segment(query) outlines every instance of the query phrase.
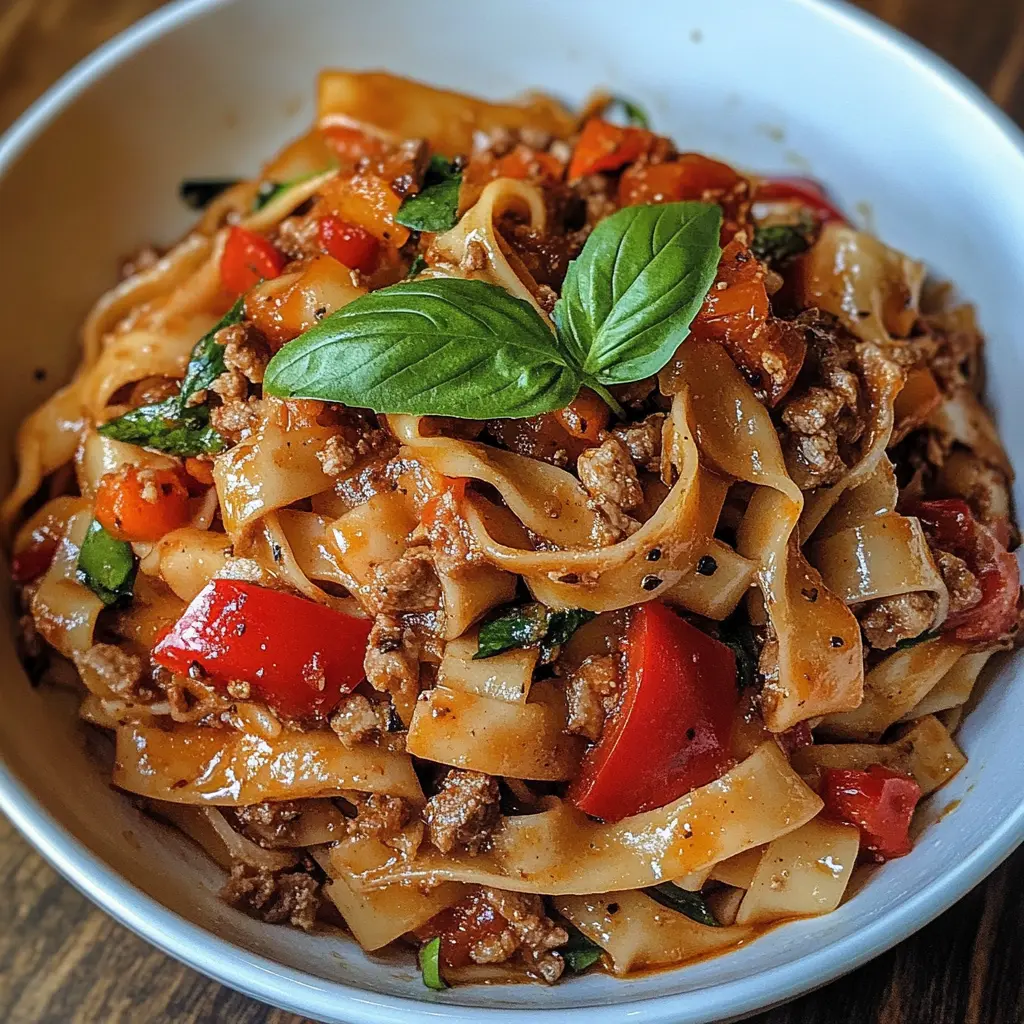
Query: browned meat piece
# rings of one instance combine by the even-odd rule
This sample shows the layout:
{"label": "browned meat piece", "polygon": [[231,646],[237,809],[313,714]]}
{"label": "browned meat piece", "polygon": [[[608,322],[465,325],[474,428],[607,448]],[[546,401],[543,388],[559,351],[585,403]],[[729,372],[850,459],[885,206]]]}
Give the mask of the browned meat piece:
{"label": "browned meat piece", "polygon": [[662,445],[665,413],[654,413],[638,423],[621,425],[613,428],[613,434],[624,443],[634,463],[651,472],[660,472]]}
{"label": "browned meat piece", "polygon": [[410,821],[412,814],[409,804],[403,798],[382,794],[369,794],[358,803],[356,817],[349,821],[350,832],[355,835],[377,838],[384,842],[395,838]]}
{"label": "browned meat piece", "polygon": [[269,847],[280,845],[279,841],[287,834],[289,824],[301,815],[301,803],[294,801],[276,801],[244,806],[234,809],[234,817],[237,828],[248,838],[259,845]]}
{"label": "browned meat piece", "polygon": [[248,397],[249,383],[246,377],[239,370],[229,369],[214,380],[209,389],[219,396],[224,403],[232,403],[244,401]]}
{"label": "browned meat piece", "polygon": [[507,960],[518,951],[525,964],[549,983],[556,981],[564,969],[564,960],[551,952],[568,941],[568,932],[545,915],[541,897],[531,894],[523,894],[485,887],[480,896],[509,924],[500,934],[479,939],[470,950],[470,958],[476,963],[499,963]]}
{"label": "browned meat piece", "polygon": [[936,482],[936,492],[943,496],[962,497],[982,521],[989,524],[1011,519],[1010,499],[1008,482],[1004,473],[966,450],[956,449],[950,453],[943,463]]}
{"label": "browned meat piece", "polygon": [[615,180],[606,174],[594,174],[580,180],[575,187],[576,192],[584,201],[586,208],[586,224],[591,228],[603,219],[616,211],[617,203],[615,196]]}
{"label": "browned meat piece", "polygon": [[139,657],[124,650],[116,645],[101,643],[92,646],[78,659],[78,667],[83,676],[90,676],[109,691],[113,695],[120,697],[127,697],[133,694],[142,674],[142,662]]}
{"label": "browned meat piece", "polygon": [[271,349],[264,335],[253,325],[247,322],[243,322],[226,327],[217,332],[214,340],[224,346],[224,362],[227,369],[237,371],[252,383],[262,383],[266,367],[272,355]]}
{"label": "browned meat piece", "polygon": [[230,441],[236,443],[254,431],[263,417],[264,405],[261,399],[239,400],[230,400],[210,410],[210,422],[215,430]]}
{"label": "browned meat piece", "polygon": [[898,642],[916,637],[930,628],[934,621],[938,598],[929,593],[915,592],[913,593],[866,602],[855,611],[865,637],[871,647],[880,650],[888,650],[894,648]]}
{"label": "browned meat piece", "polygon": [[577,459],[577,472],[581,482],[591,496],[595,509],[601,512],[615,530],[627,535],[635,531],[638,526],[637,521],[625,514],[643,502],[643,492],[638,479],[636,468],[625,444],[616,436],[606,438],[600,446],[588,449]]}
{"label": "browned meat piece", "polygon": [[976,576],[971,572],[964,560],[948,552],[935,549],[933,555],[948,591],[950,600],[949,611],[950,616],[972,607],[980,602],[983,595]]}
{"label": "browned meat piece", "polygon": [[367,602],[374,614],[437,610],[440,605],[440,585],[434,568],[430,548],[423,547],[410,549],[402,557],[376,567],[374,580],[368,585]]}
{"label": "browned meat piece", "polygon": [[258,871],[237,863],[232,869],[230,878],[220,894],[225,901],[268,923],[287,923],[307,931],[313,928],[320,903],[319,883],[306,872],[284,872],[276,875],[264,869]]}
{"label": "browned meat piece", "polygon": [[352,747],[375,737],[386,725],[378,714],[377,707],[366,697],[361,694],[350,694],[342,697],[329,720],[330,727],[339,737],[346,747]]}
{"label": "browned meat piece", "polygon": [[460,846],[471,853],[476,853],[485,845],[500,819],[499,790],[496,779],[482,773],[455,768],[449,771],[442,783],[440,791],[429,799],[423,812],[430,840],[442,853],[448,853]]}
{"label": "browned meat piece", "polygon": [[288,217],[281,221],[276,232],[272,239],[276,248],[283,252],[292,260],[309,258],[321,252],[318,235],[319,225],[319,218],[307,215]]}
{"label": "browned meat piece", "polygon": [[364,662],[364,670],[371,685],[379,692],[418,691],[421,645],[414,631],[393,615],[381,614],[376,617],[369,636]]}
{"label": "browned meat piece", "polygon": [[595,742],[600,736],[606,717],[615,707],[619,693],[619,674],[616,659],[611,655],[594,655],[587,658],[570,677],[566,687],[568,710],[568,719],[566,731],[583,736]]}

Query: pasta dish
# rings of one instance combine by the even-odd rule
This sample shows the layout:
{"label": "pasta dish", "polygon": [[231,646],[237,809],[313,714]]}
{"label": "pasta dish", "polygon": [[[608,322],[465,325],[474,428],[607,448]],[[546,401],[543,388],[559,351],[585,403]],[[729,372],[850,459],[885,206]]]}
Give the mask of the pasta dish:
{"label": "pasta dish", "polygon": [[20,649],[32,682],[76,688],[82,720],[111,737],[111,782],[151,815],[186,834],[225,870],[224,899],[255,918],[330,933],[344,927],[366,951],[407,950],[431,988],[606,970],[620,976],[739,948],[776,921],[834,911],[856,870],[907,854],[924,824],[915,808],[966,764],[953,734],[986,662],[1016,643],[1020,588],[1008,461],[983,401],[982,339],[973,312],[915,261],[854,226],[814,181],[748,174],[658,135],[635,103],[602,92],[576,112],[541,94],[495,104],[380,73],[329,71],[320,75],[317,124],[250,179],[185,181],[181,197],[199,211],[197,225],[169,249],[142,248],[85,319],[76,375],[23,423],[17,442],[19,474],[2,510],[21,609]]}

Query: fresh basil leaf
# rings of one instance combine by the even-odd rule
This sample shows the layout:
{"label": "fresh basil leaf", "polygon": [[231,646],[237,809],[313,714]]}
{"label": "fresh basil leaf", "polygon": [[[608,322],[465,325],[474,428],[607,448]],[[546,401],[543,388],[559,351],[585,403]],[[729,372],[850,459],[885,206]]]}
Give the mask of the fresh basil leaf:
{"label": "fresh basil leaf", "polygon": [[260,183],[252,205],[252,211],[256,212],[262,209],[275,199],[295,186],[301,184],[330,170],[337,165],[331,165],[310,173],[302,175],[284,182],[264,181]]}
{"label": "fresh basil leaf", "polygon": [[759,654],[749,622],[740,616],[736,616],[721,623],[719,627],[719,640],[731,648],[735,656],[737,677],[736,681],[738,690],[742,691],[756,685]]}
{"label": "fresh basil leaf", "polygon": [[756,228],[750,250],[761,260],[775,266],[782,265],[795,256],[804,252],[810,247],[813,228],[813,223],[808,219],[796,224],[779,224]]}
{"label": "fresh basil leaf", "polygon": [[422,254],[417,253],[411,263],[405,279],[410,280],[418,276],[421,272],[427,268],[427,264],[425,258]]}
{"label": "fresh basil leaf", "polygon": [[211,178],[207,179],[184,179],[179,186],[179,196],[183,202],[193,210],[202,210],[223,192],[239,183],[241,179],[234,178],[230,179]]}
{"label": "fresh basil leaf", "polygon": [[569,937],[568,942],[555,950],[561,955],[569,969],[575,973],[581,973],[600,960],[604,950],[586,936],[574,926],[566,921],[561,923],[568,933]]}
{"label": "fresh basil leaf", "polygon": [[915,637],[898,640],[895,646],[895,650],[903,650],[911,648],[934,639],[941,634],[938,630],[928,630]]}
{"label": "fresh basil leaf", "polygon": [[553,611],[538,603],[533,602],[499,611],[481,625],[478,637],[478,650],[474,655],[474,660],[481,660],[509,650],[540,646],[543,661],[549,661],[557,646],[566,643],[578,628],[595,617],[595,613],[584,609],[569,609]]}
{"label": "fresh basil leaf", "polygon": [[418,961],[423,981],[426,987],[439,991],[443,991],[449,987],[442,976],[440,968],[440,946],[441,940],[439,936],[432,939],[419,949]]}
{"label": "fresh basil leaf", "polygon": [[264,393],[285,397],[316,398],[383,413],[402,413],[480,419],[528,417],[564,407],[578,394],[580,375],[563,353],[557,340],[533,306],[498,287],[479,281],[444,278],[401,283],[369,293],[340,308],[297,339],[284,346],[272,359],[265,374]]}
{"label": "fresh basil leaf", "polygon": [[209,424],[209,410],[203,405],[182,411],[176,397],[160,403],[140,407],[97,427],[98,433],[114,440],[145,447],[180,457],[187,457],[218,453],[226,447],[225,439]]}
{"label": "fresh basil leaf", "polygon": [[436,233],[449,230],[457,223],[459,198],[462,176],[455,166],[442,157],[434,155],[426,173],[423,188],[416,194],[408,197],[403,201],[395,217],[396,222],[411,229]]}
{"label": "fresh basil leaf", "polygon": [[639,105],[624,96],[614,96],[608,108],[613,110],[617,108],[621,110],[628,125],[646,129],[650,129],[650,120],[645,110]]}
{"label": "fresh basil leaf", "polygon": [[87,586],[108,606],[132,598],[135,573],[135,558],[130,544],[116,539],[109,534],[95,518],[90,524],[81,546],[77,566],[78,577]]}
{"label": "fresh basil leaf", "polygon": [[720,923],[709,908],[702,894],[684,889],[672,883],[662,883],[662,884],[644,889],[644,893],[663,906],[683,914],[695,922],[712,927],[721,927]]}
{"label": "fresh basil leaf", "polygon": [[669,360],[683,340],[716,275],[721,253],[719,241],[722,216],[720,207],[710,203],[682,202],[626,207],[599,223],[587,240],[579,257],[570,265],[554,315],[564,344],[581,369],[586,383],[617,384],[641,380],[658,372]]}
{"label": "fresh basil leaf", "polygon": [[188,399],[197,392],[208,388],[226,369],[224,361],[224,346],[215,340],[217,333],[224,328],[240,323],[244,318],[244,298],[239,298],[227,313],[193,347],[177,399],[184,410]]}

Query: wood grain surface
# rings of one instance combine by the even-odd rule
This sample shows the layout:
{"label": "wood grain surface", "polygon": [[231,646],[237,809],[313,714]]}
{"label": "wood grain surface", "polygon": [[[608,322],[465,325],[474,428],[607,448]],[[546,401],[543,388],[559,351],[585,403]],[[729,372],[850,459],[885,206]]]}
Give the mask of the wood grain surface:
{"label": "wood grain surface", "polygon": [[[208,980],[165,956],[118,925],[57,876],[0,816],[0,1021],[16,1024],[163,1024],[177,1022],[240,1024],[298,1024],[300,1018],[264,1006]],[[978,888],[930,926],[870,964],[814,994],[754,1019],[757,1024],[1018,1024],[1024,1023],[1024,853],[1023,849]],[[161,4],[153,0],[0,0],[0,130],[65,71],[106,39]],[[1024,2],[1020,0],[862,0],[859,5],[909,33],[963,70],[1020,122],[1024,121]]]}

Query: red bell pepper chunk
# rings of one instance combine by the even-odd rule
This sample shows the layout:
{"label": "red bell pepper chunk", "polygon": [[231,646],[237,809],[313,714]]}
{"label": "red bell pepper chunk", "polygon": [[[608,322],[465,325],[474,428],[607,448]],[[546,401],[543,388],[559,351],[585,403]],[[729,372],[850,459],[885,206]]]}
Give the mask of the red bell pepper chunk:
{"label": "red bell pepper chunk", "polygon": [[666,804],[715,779],[733,764],[727,747],[738,703],[735,657],[731,649],[680,618],[663,603],[645,603],[633,613],[626,634],[626,686],[621,705],[607,723],[600,739],[585,756],[579,776],[570,787],[569,798],[585,813],[611,822]]}
{"label": "red bell pepper chunk", "polygon": [[227,291],[236,295],[243,295],[263,280],[273,279],[280,275],[286,262],[283,254],[276,249],[270,241],[261,235],[236,225],[230,228],[220,263],[220,272],[222,284]]}
{"label": "red bell pepper chunk", "polygon": [[837,221],[844,224],[848,222],[844,214],[830,201],[821,185],[812,179],[796,177],[781,177],[762,180],[755,193],[755,201],[793,201],[798,202],[813,212],[817,218],[823,222]]}
{"label": "red bell pepper chunk", "polygon": [[909,826],[916,806],[922,795],[919,785],[911,778],[880,765],[873,765],[866,770],[831,769],[825,772],[822,795],[827,815],[857,826],[861,833],[861,849],[879,862],[906,855],[910,850]]}
{"label": "red bell pepper chunk", "polygon": [[363,664],[371,623],[369,619],[355,618],[294,595],[235,580],[213,580],[194,599],[180,619],[155,647],[152,660],[178,675],[187,675],[197,665],[206,679],[220,686],[236,680],[248,683],[253,697],[289,719],[324,715],[364,678]]}
{"label": "red bell pepper chunk", "polygon": [[937,547],[963,559],[977,579],[982,593],[981,602],[948,617],[941,627],[943,633],[958,641],[973,642],[996,640],[1006,635],[1017,623],[1017,607],[1020,588],[1020,572],[1016,558],[1010,554],[995,532],[976,520],[968,504],[960,499],[942,499],[921,502],[906,509],[906,514],[918,517],[929,540]]}
{"label": "red bell pepper chunk", "polygon": [[650,149],[656,138],[652,133],[644,129],[633,127],[622,127],[598,118],[591,118],[584,125],[571,158],[568,170],[569,182],[576,181],[585,176],[603,171],[614,171],[636,160]]}
{"label": "red bell pepper chunk", "polygon": [[318,237],[321,247],[331,256],[347,267],[369,275],[376,267],[380,244],[377,238],[360,226],[351,224],[334,215],[328,215],[321,218],[318,223]]}
{"label": "red bell pepper chunk", "polygon": [[25,583],[35,579],[44,574],[48,569],[56,552],[59,541],[57,537],[45,537],[39,540],[34,540],[27,546],[13,554],[11,565],[11,575],[15,582]]}

